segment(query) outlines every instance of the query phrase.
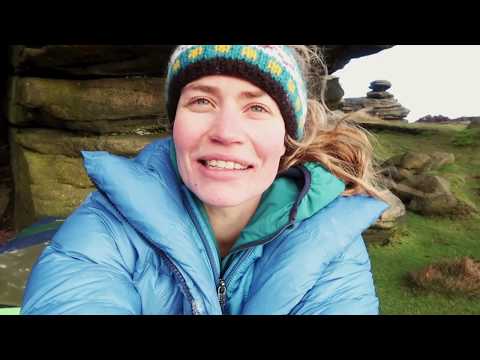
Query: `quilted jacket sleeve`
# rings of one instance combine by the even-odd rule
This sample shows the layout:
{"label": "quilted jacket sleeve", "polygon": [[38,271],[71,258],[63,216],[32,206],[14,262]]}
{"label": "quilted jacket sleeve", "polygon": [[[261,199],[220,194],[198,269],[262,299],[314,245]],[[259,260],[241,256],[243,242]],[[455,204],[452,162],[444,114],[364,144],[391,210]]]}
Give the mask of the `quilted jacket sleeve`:
{"label": "quilted jacket sleeve", "polygon": [[98,209],[82,206],[67,219],[55,236],[51,244],[45,249],[33,269],[27,284],[22,306],[21,314],[139,314],[141,310],[141,302],[131,278],[135,262],[133,249],[128,249],[128,239],[119,231],[120,227],[116,227],[113,219],[109,219],[105,214],[98,213]]}
{"label": "quilted jacket sleeve", "polygon": [[370,260],[362,237],[358,236],[348,247],[344,252],[330,263],[313,287],[307,293],[298,305],[292,310],[291,314],[296,315],[377,315],[379,311],[379,303],[375,291],[371,270]]}

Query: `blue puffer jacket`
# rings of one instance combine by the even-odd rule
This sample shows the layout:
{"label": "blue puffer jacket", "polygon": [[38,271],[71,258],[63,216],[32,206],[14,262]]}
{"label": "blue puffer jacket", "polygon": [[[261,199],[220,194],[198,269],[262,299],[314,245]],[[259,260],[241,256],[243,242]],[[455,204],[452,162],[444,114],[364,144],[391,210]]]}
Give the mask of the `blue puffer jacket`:
{"label": "blue puffer jacket", "polygon": [[199,200],[181,183],[174,161],[174,147],[171,137],[151,143],[133,160],[103,152],[84,152],[85,168],[97,188],[63,224],[32,270],[22,304],[22,314],[378,314],[378,303],[370,269],[370,262],[361,233],[373,223],[387,207],[385,203],[366,196],[343,197],[344,184],[318,165],[309,164],[291,169],[277,179],[264,196],[251,224],[247,226],[226,258],[221,259],[205,212]]}

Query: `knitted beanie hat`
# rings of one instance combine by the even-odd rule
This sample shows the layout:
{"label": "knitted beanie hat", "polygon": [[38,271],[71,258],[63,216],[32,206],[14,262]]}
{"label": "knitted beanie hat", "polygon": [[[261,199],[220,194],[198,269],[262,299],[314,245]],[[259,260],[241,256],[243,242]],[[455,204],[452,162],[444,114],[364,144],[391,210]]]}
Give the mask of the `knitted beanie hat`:
{"label": "knitted beanie hat", "polygon": [[169,61],[165,92],[168,119],[173,123],[175,117],[176,109],[183,86],[204,76],[217,75],[235,76],[247,80],[267,93],[276,101],[285,122],[286,132],[293,138],[300,141],[303,136],[307,109],[307,89],[299,65],[296,60],[291,49],[283,45],[180,45],[174,51]]}

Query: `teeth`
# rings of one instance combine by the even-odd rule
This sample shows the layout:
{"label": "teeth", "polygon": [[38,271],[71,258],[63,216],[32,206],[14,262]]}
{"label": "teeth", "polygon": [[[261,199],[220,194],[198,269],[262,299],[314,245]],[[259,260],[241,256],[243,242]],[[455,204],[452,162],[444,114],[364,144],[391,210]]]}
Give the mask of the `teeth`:
{"label": "teeth", "polygon": [[217,160],[211,160],[207,161],[207,163],[209,167],[211,167],[229,169],[243,170],[247,168],[247,166],[244,166],[234,162],[229,161]]}

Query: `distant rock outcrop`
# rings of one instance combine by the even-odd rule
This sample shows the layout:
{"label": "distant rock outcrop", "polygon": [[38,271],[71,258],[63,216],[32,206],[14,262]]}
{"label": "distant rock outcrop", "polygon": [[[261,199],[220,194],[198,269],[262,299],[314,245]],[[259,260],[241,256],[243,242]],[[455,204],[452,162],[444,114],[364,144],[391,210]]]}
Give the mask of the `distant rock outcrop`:
{"label": "distant rock outcrop", "polygon": [[371,91],[368,92],[366,97],[356,98],[345,98],[339,108],[344,112],[351,112],[363,109],[367,109],[368,113],[385,120],[402,120],[411,112],[404,107],[396,100],[392,94],[387,91],[391,86],[391,83],[386,80],[376,80],[371,83],[370,86]]}
{"label": "distant rock outcrop", "polygon": [[440,115],[427,115],[415,121],[418,123],[433,123],[438,124],[455,123],[459,123],[468,124],[476,122],[480,122],[480,117],[460,117],[452,119],[446,116]]}
{"label": "distant rock outcrop", "polygon": [[480,117],[474,117],[476,118],[472,118],[470,121],[468,128],[471,129],[476,128],[474,129],[480,128]]}
{"label": "distant rock outcrop", "polygon": [[449,117],[441,115],[437,115],[433,116],[431,115],[427,115],[421,118],[416,121],[418,123],[444,123],[453,121]]}

